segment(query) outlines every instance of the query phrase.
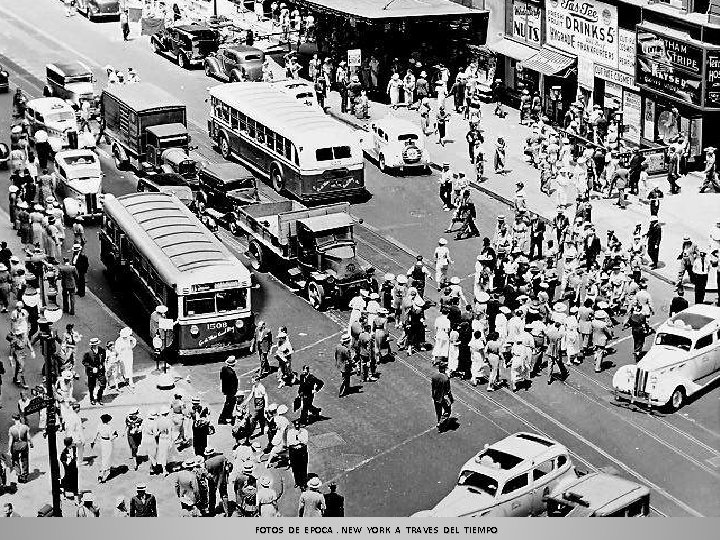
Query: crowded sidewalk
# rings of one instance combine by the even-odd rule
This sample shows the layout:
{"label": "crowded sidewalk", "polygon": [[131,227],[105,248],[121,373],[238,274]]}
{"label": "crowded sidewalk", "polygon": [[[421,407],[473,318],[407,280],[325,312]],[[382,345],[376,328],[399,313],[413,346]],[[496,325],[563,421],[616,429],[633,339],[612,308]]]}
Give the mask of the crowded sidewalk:
{"label": "crowded sidewalk", "polygon": [[[504,119],[494,115],[495,103],[483,103],[480,125],[484,133],[485,179],[482,183],[471,182],[472,186],[486,195],[497,199],[512,207],[514,203],[517,181],[524,184],[525,198],[529,211],[550,220],[556,215],[558,206],[557,197],[545,195],[540,189],[540,172],[524,159],[525,142],[531,131],[530,125],[520,125],[518,109],[505,108],[508,114]],[[698,246],[708,245],[710,231],[720,219],[719,197],[715,194],[698,192],[703,180],[701,172],[688,174],[679,181],[683,189],[679,194],[669,195],[665,174],[652,178],[666,195],[662,200],[659,215],[662,232],[658,269],[646,267],[646,271],[669,283],[676,283],[678,273],[678,260],[686,234]],[[601,238],[605,238],[608,230],[613,230],[622,241],[631,238],[631,231],[641,222],[643,230],[647,230],[650,214],[648,202],[631,195],[629,204],[624,210],[615,204],[617,198],[600,198],[596,192],[591,200],[593,221]],[[451,115],[447,125],[447,135],[444,147],[438,144],[436,134],[426,138],[426,143],[434,169],[441,169],[443,163],[449,163],[452,171],[465,171],[470,178],[474,178],[473,165],[469,163],[468,148],[465,137],[468,131],[468,121],[450,107],[451,97],[447,102]],[[341,113],[340,98],[338,92],[331,92],[326,102],[329,114],[359,129],[364,129],[373,121],[391,115],[420,124],[419,110],[402,107],[393,110],[390,105],[374,102],[370,102],[369,119],[362,120],[349,113]],[[497,137],[503,137],[506,144],[506,173],[496,174],[492,169],[492,158]],[[717,290],[716,280],[712,272],[707,290]],[[568,215],[574,215],[574,206],[567,208]],[[437,100],[431,100],[435,108]]]}

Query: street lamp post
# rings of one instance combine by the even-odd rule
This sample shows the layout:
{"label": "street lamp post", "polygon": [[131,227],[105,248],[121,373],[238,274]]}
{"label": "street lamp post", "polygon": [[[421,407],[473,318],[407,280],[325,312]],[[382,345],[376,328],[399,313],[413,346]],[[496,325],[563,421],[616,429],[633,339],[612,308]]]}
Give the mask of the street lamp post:
{"label": "street lamp post", "polygon": [[52,332],[52,325],[60,320],[62,316],[62,310],[57,305],[48,305],[45,309],[43,315],[38,321],[39,327],[43,341],[45,356],[45,385],[47,397],[47,411],[46,432],[48,444],[48,455],[51,481],[53,516],[62,517],[61,498],[60,474],[57,450],[56,431],[56,415],[54,399],[54,389],[56,372],[53,360],[53,354],[54,350]]}

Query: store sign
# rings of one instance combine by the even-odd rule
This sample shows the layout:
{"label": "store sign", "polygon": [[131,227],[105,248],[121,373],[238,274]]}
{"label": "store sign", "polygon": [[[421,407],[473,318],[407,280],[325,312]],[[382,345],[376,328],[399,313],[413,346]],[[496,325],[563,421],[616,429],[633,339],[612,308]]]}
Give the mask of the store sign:
{"label": "store sign", "polygon": [[595,0],[580,1],[574,0],[549,0],[546,4],[546,22],[547,32],[546,39],[547,43],[560,49],[595,62],[618,69],[618,14],[617,7]]}
{"label": "store sign", "polygon": [[605,86],[604,99],[603,105],[605,109],[619,110],[622,105],[622,88],[620,85],[610,82],[606,82]]}
{"label": "store sign", "polygon": [[625,87],[635,87],[635,81],[634,76],[628,74],[617,70],[596,64],[595,63],[594,72],[595,77],[618,84]]}
{"label": "store sign", "polygon": [[702,71],[703,55],[702,48],[641,29],[638,31],[637,44],[637,54],[653,60],[660,63],[667,64],[691,73],[699,75]]}
{"label": "store sign", "polygon": [[513,3],[513,23],[512,36],[516,39],[531,44],[535,44],[539,45],[541,42],[541,10],[539,5],[521,0],[515,0]]}
{"label": "store sign", "polygon": [[706,86],[705,107],[720,107],[720,50],[708,50],[706,58]]}
{"label": "store sign", "polygon": [[360,67],[362,62],[361,53],[361,49],[352,49],[348,51],[348,67]]}
{"label": "store sign", "polygon": [[646,57],[637,56],[637,83],[667,95],[699,106],[701,102],[701,78],[688,72]]}
{"label": "store sign", "polygon": [[624,90],[623,95],[623,122],[625,129],[624,138],[636,144],[640,144],[641,135],[640,131],[641,121],[641,98],[640,94],[632,91]]}
{"label": "store sign", "polygon": [[636,52],[637,48],[636,43],[636,32],[633,30],[628,30],[620,28],[618,31],[618,69],[622,72],[629,74],[635,77],[636,65]]}

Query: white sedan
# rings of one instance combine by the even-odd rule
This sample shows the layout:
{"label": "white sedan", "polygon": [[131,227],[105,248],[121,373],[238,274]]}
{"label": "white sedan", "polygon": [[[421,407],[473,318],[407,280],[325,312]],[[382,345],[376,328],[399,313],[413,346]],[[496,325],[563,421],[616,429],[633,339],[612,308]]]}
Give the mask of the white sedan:
{"label": "white sedan", "polygon": [[79,215],[94,218],[102,216],[102,181],[103,175],[98,156],[94,151],[87,149],[63,150],[55,153],[55,167],[56,189],[59,197],[62,201],[64,213],[67,219],[72,219]]}

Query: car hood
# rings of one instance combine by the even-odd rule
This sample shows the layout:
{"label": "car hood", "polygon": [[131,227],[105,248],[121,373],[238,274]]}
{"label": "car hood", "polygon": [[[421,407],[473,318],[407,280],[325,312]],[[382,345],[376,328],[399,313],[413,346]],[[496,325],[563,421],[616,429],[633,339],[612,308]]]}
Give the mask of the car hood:
{"label": "car hood", "polygon": [[61,132],[68,130],[73,130],[77,131],[77,122],[73,119],[66,120],[49,120],[45,122],[47,128]]}
{"label": "car hood", "polygon": [[638,368],[647,371],[654,371],[666,367],[670,364],[687,358],[689,352],[673,347],[662,345],[653,345],[642,359],[638,363]]}
{"label": "car hood", "polygon": [[364,260],[356,256],[344,259],[340,259],[328,256],[324,258],[325,270],[334,274],[337,279],[346,280],[353,280],[360,279],[366,276],[366,269],[370,266]]}
{"label": "car hood", "polygon": [[495,506],[495,499],[486,493],[478,492],[479,493],[472,492],[465,486],[457,486],[431,510],[427,511],[427,517],[458,517],[467,516],[491,509]]}
{"label": "car hood", "polygon": [[190,159],[187,153],[183,149],[179,148],[170,148],[162,151],[162,159],[166,162],[174,164],[179,164]]}
{"label": "car hood", "polygon": [[100,176],[93,176],[99,174],[96,172],[88,172],[87,176],[82,175],[76,178],[66,179],[65,184],[70,188],[82,194],[99,193],[101,189],[102,179]]}

